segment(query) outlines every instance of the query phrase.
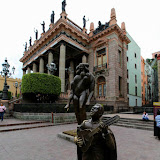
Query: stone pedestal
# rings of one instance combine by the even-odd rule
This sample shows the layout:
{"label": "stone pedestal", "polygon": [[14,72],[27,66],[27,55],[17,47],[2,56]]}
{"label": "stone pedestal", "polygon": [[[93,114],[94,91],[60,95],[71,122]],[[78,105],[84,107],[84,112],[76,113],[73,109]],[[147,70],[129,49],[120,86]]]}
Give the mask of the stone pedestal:
{"label": "stone pedestal", "polygon": [[83,28],[83,33],[86,34],[87,34],[87,29],[85,28]]}
{"label": "stone pedestal", "polygon": [[67,16],[66,12],[62,12],[60,15],[62,19],[67,20]]}
{"label": "stone pedestal", "polygon": [[54,23],[51,23],[49,26],[50,29],[54,27]]}
{"label": "stone pedestal", "polygon": [[41,33],[41,37],[43,37],[45,33]]}

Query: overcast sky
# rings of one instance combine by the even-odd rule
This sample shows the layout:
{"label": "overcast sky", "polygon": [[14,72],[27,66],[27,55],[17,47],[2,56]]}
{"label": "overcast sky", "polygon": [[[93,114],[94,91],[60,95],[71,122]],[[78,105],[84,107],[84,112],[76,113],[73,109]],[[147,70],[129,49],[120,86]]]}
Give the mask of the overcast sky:
{"label": "overcast sky", "polygon": [[[141,55],[145,58],[151,58],[151,54],[155,52],[160,51],[160,19],[159,15],[160,11],[159,7],[160,5],[160,0],[99,0],[66,0],[67,5],[66,8],[66,12],[69,18],[81,27],[83,27],[83,16],[85,15],[87,20],[89,17],[86,27],[89,33],[90,22],[94,22],[95,29],[98,25],[98,21],[101,21],[102,24],[110,20],[110,13],[112,8],[115,8],[116,11],[117,23],[120,27],[122,22],[125,22],[127,31],[137,43],[141,49]],[[42,27],[40,23],[45,22],[46,31],[48,30],[50,22],[50,16],[53,10],[55,13],[55,21],[57,21],[60,17],[62,10],[61,0],[11,0],[3,1],[1,0],[0,9],[0,22],[1,20],[0,29],[0,72],[2,69],[1,65],[4,61],[6,56],[11,67],[15,66],[16,69],[13,77],[22,78],[22,63],[18,61],[23,55],[25,42],[29,43],[29,39],[31,35],[32,38],[32,43],[35,39],[34,28],[38,30],[39,38],[42,31]]]}

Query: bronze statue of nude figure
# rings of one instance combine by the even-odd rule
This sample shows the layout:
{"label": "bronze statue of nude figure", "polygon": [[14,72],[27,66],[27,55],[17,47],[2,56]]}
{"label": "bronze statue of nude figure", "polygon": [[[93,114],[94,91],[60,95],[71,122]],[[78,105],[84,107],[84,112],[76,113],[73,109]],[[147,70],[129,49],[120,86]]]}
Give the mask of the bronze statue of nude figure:
{"label": "bronze statue of nude figure", "polygon": [[90,101],[93,95],[94,91],[95,82],[94,77],[92,73],[89,73],[89,71],[88,67],[89,67],[88,63],[80,63],[76,68],[76,75],[71,83],[71,90],[68,102],[66,106],[65,107],[66,109],[69,108],[71,102],[73,99],[73,103],[77,120],[77,121],[79,125],[86,119],[86,114],[85,107],[86,103],[88,106],[90,103]]}

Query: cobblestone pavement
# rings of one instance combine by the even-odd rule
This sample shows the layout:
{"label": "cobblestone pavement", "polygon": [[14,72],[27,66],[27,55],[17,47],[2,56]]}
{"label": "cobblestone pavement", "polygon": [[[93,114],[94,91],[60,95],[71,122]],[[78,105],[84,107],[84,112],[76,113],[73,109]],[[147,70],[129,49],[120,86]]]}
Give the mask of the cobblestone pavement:
{"label": "cobblestone pavement", "polygon": [[[63,139],[58,138],[57,135],[59,133],[66,130],[75,129],[77,124],[69,124],[67,125],[63,125],[41,128],[34,129],[9,132],[0,133],[0,160],[76,160],[76,148],[75,144],[67,141]],[[160,160],[160,143],[153,135],[153,131],[148,131],[129,128],[113,126],[111,128],[115,135],[117,144],[118,160]]]}

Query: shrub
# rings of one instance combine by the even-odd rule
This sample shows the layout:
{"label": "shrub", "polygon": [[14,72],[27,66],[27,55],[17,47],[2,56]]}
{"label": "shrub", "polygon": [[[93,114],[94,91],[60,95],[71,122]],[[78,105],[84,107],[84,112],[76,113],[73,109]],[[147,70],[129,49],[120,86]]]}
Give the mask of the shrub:
{"label": "shrub", "polygon": [[22,78],[22,89],[21,87],[22,94],[25,93],[29,93],[40,94],[38,93],[45,94],[49,94],[60,95],[61,89],[61,83],[60,78],[53,75],[49,75],[44,73],[31,73],[24,75]]}
{"label": "shrub", "polygon": [[53,75],[49,75],[44,73],[31,73],[24,75],[22,78],[22,82],[21,91],[23,95],[24,99],[30,99],[32,103],[37,101],[37,95],[41,97],[40,99],[47,100],[48,102],[52,98],[56,99],[60,94],[61,92],[61,83],[60,78]]}

